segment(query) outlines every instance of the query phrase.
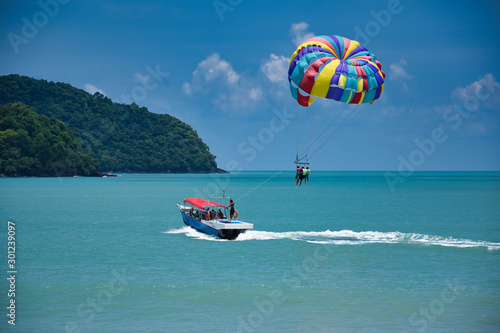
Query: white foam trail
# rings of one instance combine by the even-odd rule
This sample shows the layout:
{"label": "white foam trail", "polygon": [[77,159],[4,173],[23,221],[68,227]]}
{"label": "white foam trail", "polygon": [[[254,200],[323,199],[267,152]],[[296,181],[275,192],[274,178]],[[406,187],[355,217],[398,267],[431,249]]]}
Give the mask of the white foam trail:
{"label": "white foam trail", "polygon": [[194,230],[191,227],[185,226],[184,227],[176,229],[172,229],[164,232],[164,233],[169,234],[181,234],[186,233],[190,230]]}
{"label": "white foam trail", "polygon": [[[254,230],[250,230],[240,236],[234,241],[271,240],[288,239],[312,243],[342,245],[384,244],[415,244],[427,246],[431,245],[461,248],[476,247],[485,247],[489,250],[500,250],[500,243],[489,242],[464,239],[412,233],[390,232],[366,231],[358,232],[350,230],[332,231],[328,230],[324,231],[304,231],[274,232]],[[185,234],[190,237],[206,240],[215,241],[225,241],[215,237],[204,234],[186,226],[182,228],[170,230],[164,233],[175,234]]]}
{"label": "white foam trail", "polygon": [[172,229],[164,232],[164,233],[169,234],[184,234],[192,238],[204,240],[215,241],[226,241],[228,240],[221,239],[214,236],[203,233],[196,230],[188,226],[184,226],[184,227],[176,229]]}

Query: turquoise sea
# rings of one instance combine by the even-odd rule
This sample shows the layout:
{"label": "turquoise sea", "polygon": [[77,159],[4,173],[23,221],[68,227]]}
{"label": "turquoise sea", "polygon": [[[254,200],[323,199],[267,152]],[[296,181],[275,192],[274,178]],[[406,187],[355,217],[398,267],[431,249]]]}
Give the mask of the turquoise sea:
{"label": "turquoise sea", "polygon": [[[0,332],[437,332],[500,332],[500,172],[416,172],[391,188],[383,172],[312,172],[310,185],[293,185],[294,171],[279,172],[244,172],[214,175],[128,174],[105,178],[0,178],[0,248],[3,252]],[[176,206],[183,198],[222,194],[220,188],[235,200],[240,219],[254,224],[254,228],[234,241],[220,240],[185,227]],[[15,227],[15,297],[7,296],[10,288],[7,245],[9,220]],[[15,299],[15,326],[8,323],[10,299]]]}

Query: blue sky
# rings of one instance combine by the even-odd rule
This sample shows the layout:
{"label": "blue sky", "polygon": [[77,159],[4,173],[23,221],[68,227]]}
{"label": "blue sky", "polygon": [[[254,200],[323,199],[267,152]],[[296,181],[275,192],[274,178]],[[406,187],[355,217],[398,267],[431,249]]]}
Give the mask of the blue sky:
{"label": "blue sky", "polygon": [[[284,1],[280,2],[240,0],[200,1],[87,1],[66,0],[12,1],[0,0],[1,43],[0,74],[19,74],[45,80],[66,82],[90,92],[100,91],[116,102],[135,103],[157,113],[168,113],[191,125],[216,155],[219,167],[231,170],[292,170],[297,148],[298,133],[309,133],[307,122],[319,118],[312,133],[321,133],[337,114],[353,114],[345,123],[334,123],[319,140],[310,161],[312,170],[397,170],[401,173],[419,170],[500,170],[500,67],[498,59],[500,48],[500,5],[495,1],[355,1]],[[288,62],[298,43],[309,37],[324,34],[334,34],[357,40],[377,56],[386,74],[385,92],[374,104],[352,109],[339,103],[316,101],[307,109],[300,107],[290,96],[287,77]],[[331,141],[321,144],[329,134],[333,134]]]}

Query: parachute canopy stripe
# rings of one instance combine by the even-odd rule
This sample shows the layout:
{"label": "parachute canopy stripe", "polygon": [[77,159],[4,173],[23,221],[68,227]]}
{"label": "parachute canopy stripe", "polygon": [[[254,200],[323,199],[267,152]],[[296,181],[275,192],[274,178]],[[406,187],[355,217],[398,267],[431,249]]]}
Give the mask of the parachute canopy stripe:
{"label": "parachute canopy stripe", "polygon": [[309,106],[316,96],[347,103],[357,104],[366,103],[372,103],[379,98],[383,90],[385,74],[382,70],[382,66],[375,56],[357,42],[340,36],[332,35],[323,35],[308,39],[301,44],[292,55],[289,64],[288,77],[292,96],[301,106]]}

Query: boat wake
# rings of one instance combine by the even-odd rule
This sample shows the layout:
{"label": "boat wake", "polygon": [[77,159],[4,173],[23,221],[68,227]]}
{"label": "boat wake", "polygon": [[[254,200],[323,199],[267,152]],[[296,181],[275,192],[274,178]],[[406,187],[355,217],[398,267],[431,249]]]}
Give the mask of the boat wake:
{"label": "boat wake", "polygon": [[217,238],[217,237],[200,232],[188,226],[186,226],[176,229],[172,229],[164,232],[164,233],[169,234],[184,234],[192,238],[205,240],[214,241],[229,241],[229,240]]}
{"label": "boat wake", "polygon": [[[235,241],[272,240],[288,239],[298,241],[321,244],[348,245],[379,244],[411,244],[428,246],[432,245],[461,248],[480,247],[485,247],[489,250],[500,250],[500,243],[497,243],[431,235],[411,233],[369,231],[357,232],[350,230],[332,231],[328,230],[319,232],[311,231],[271,232],[266,231],[250,230],[245,233],[239,235]],[[168,234],[185,234],[190,237],[200,239],[214,241],[227,241],[208,235],[199,232],[187,226],[178,229],[174,229],[164,232]]]}

